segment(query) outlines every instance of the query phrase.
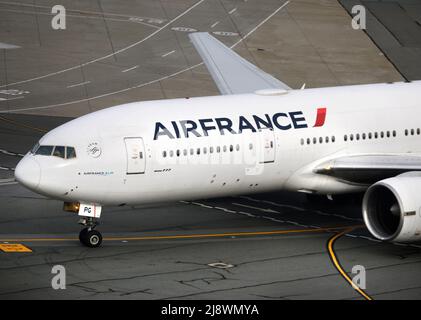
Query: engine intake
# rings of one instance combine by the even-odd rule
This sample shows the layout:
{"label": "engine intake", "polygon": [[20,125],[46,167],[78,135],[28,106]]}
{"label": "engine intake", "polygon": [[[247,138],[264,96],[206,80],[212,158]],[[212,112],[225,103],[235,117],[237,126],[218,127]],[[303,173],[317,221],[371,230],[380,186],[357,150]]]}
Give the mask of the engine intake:
{"label": "engine intake", "polygon": [[364,220],[371,234],[378,239],[386,241],[407,242],[421,241],[421,199],[420,195],[421,185],[421,176],[408,176],[404,175],[383,180],[376,183],[369,188],[366,192],[363,201],[363,214]]}

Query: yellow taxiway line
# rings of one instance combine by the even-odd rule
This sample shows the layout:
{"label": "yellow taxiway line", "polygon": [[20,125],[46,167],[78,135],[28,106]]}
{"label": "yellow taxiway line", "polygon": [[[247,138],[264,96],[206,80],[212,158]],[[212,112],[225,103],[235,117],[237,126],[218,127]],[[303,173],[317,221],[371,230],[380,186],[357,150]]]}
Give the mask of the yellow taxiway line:
{"label": "yellow taxiway line", "polygon": [[366,292],[355,284],[349,276],[344,270],[339,261],[334,250],[334,242],[342,236],[358,228],[358,226],[353,226],[355,227],[350,227],[346,229],[341,232],[336,234],[329,239],[327,246],[329,255],[335,267],[341,275],[352,287],[355,290],[363,297],[367,300],[373,300],[373,298],[369,296]]}
{"label": "yellow taxiway line", "polygon": [[[331,227],[312,229],[304,229],[282,230],[269,231],[253,232],[240,232],[226,233],[204,234],[179,235],[157,236],[126,237],[106,237],[102,240],[107,241],[119,241],[152,240],[178,239],[213,238],[223,237],[244,236],[274,235],[290,234],[305,233],[316,233],[333,231],[345,229],[349,229],[349,226],[339,226],[335,227]],[[68,241],[79,240],[76,238],[14,238],[12,239],[0,239],[0,242],[47,242]]]}

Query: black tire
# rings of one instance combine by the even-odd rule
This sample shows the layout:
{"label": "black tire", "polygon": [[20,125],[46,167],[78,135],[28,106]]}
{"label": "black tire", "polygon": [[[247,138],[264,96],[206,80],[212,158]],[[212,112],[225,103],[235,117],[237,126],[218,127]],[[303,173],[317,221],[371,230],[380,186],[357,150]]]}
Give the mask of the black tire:
{"label": "black tire", "polygon": [[85,242],[86,236],[88,232],[88,228],[85,228],[81,230],[79,234],[79,239],[81,243],[85,245]]}
{"label": "black tire", "polygon": [[101,233],[95,230],[89,230],[89,228],[85,228],[80,232],[79,237],[79,239],[82,244],[88,247],[94,248],[100,246],[102,242],[102,237]]}
{"label": "black tire", "polygon": [[95,248],[100,246],[102,242],[102,237],[101,233],[95,230],[91,230],[87,232],[85,239],[85,245],[92,248]]}

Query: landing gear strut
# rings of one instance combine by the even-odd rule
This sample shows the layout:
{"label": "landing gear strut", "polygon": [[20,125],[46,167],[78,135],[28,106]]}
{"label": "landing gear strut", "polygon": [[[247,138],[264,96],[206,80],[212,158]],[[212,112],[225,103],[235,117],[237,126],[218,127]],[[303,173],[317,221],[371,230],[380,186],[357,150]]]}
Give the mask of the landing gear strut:
{"label": "landing gear strut", "polygon": [[79,235],[79,239],[82,244],[88,247],[94,248],[100,246],[102,242],[102,236],[100,232],[94,229],[99,223],[94,218],[88,217],[83,217],[78,223],[87,226],[83,229],[82,229]]}

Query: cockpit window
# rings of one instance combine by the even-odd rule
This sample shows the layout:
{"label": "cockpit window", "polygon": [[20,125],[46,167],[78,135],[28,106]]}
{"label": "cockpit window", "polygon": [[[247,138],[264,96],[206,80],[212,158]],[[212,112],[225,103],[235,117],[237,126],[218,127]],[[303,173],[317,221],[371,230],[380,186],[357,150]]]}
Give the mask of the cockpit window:
{"label": "cockpit window", "polygon": [[76,152],[74,147],[66,146],[57,146],[41,145],[40,146],[38,142],[31,150],[30,152],[35,155],[53,156],[65,159],[69,159],[76,158]]}
{"label": "cockpit window", "polygon": [[66,157],[67,159],[76,158],[76,154],[75,149],[74,147],[66,147]]}
{"label": "cockpit window", "polygon": [[65,158],[65,147],[63,146],[55,146],[53,153],[53,157],[54,156],[62,158]]}
{"label": "cockpit window", "polygon": [[47,155],[47,156],[51,155],[53,150],[54,146],[39,146],[39,147],[35,153],[35,155]]}
{"label": "cockpit window", "polygon": [[33,147],[30,152],[33,154],[35,154],[39,147],[40,147],[39,143],[36,143]]}

